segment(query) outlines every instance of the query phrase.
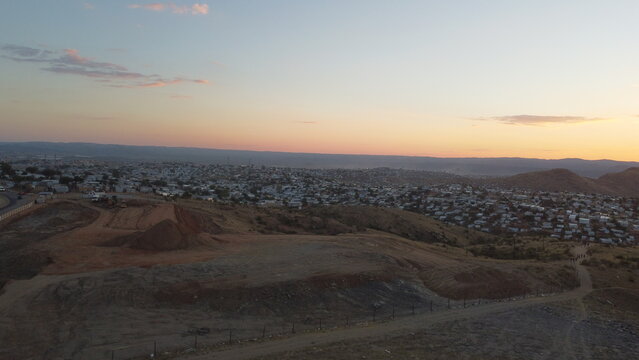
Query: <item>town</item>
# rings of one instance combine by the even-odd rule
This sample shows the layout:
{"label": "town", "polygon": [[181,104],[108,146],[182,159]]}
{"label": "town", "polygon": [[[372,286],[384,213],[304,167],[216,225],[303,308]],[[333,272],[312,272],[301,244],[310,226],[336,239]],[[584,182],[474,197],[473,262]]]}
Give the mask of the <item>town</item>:
{"label": "town", "polygon": [[39,158],[3,159],[0,187],[14,190],[22,195],[29,193],[42,195],[39,201],[54,194],[81,193],[94,198],[142,194],[154,194],[168,199],[189,198],[210,201],[295,208],[326,205],[364,205],[398,208],[423,214],[444,222],[491,234],[542,235],[559,239],[621,245],[636,243],[639,236],[639,199],[593,194],[561,193],[499,188],[482,179],[467,178],[446,173],[400,170],[383,168],[366,170],[285,168],[244,165],[211,165],[171,162],[115,162],[81,159],[49,159]]}

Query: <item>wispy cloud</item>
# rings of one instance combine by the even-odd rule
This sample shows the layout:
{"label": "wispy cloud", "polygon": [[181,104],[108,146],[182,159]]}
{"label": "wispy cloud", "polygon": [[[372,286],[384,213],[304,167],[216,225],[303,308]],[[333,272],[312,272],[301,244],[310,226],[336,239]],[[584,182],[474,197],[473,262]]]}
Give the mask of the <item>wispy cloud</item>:
{"label": "wispy cloud", "polygon": [[317,121],[294,121],[294,123],[302,124],[311,125],[317,124]]}
{"label": "wispy cloud", "polygon": [[540,126],[554,124],[572,124],[596,121],[604,120],[604,118],[596,118],[577,116],[556,116],[534,115],[510,115],[508,116],[504,116],[477,118],[477,120],[481,120],[496,121],[504,124],[513,125],[517,125]]}
{"label": "wispy cloud", "polygon": [[97,61],[92,58],[81,56],[77,49],[66,49],[58,51],[45,50],[16,45],[5,45],[0,48],[3,53],[2,57],[18,62],[35,63],[43,64],[41,70],[58,74],[82,76],[93,79],[108,86],[131,88],[161,87],[183,83],[208,84],[208,80],[177,77],[169,78],[156,74],[145,74],[131,71],[124,66],[113,63]]}
{"label": "wispy cloud", "polygon": [[160,3],[153,3],[151,4],[132,4],[128,6],[129,8],[136,9],[144,9],[154,11],[164,11],[166,7],[166,4]]}
{"label": "wispy cloud", "polygon": [[83,3],[83,5],[84,9],[91,10],[95,9],[95,5],[91,3],[87,2]]}
{"label": "wispy cloud", "polygon": [[18,61],[29,61],[36,62],[43,61],[48,56],[54,52],[48,50],[38,49],[28,47],[24,46],[8,44],[1,48],[8,54],[3,57]]}
{"label": "wispy cloud", "polygon": [[191,79],[179,78],[174,78],[176,79],[168,80],[163,80],[147,83],[141,84],[138,86],[143,87],[147,87],[151,88],[156,87],[162,87],[170,85],[178,84],[183,83],[208,84],[210,84],[208,80]]}
{"label": "wispy cloud", "polygon": [[128,5],[129,8],[134,9],[143,9],[151,11],[160,12],[167,10],[173,13],[178,14],[203,15],[208,14],[209,10],[209,6],[205,4],[196,3],[192,5],[177,5],[173,3],[151,3],[147,4],[134,4]]}

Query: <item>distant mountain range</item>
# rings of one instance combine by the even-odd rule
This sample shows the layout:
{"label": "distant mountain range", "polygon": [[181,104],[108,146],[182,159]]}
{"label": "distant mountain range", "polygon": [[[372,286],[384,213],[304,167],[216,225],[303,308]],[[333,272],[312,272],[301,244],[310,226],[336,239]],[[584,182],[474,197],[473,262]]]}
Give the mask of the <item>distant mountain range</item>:
{"label": "distant mountain range", "polygon": [[595,178],[583,177],[567,169],[555,169],[544,171],[524,173],[509,177],[499,179],[495,181],[499,185],[508,187],[547,191],[561,191],[587,193],[596,193],[629,197],[639,197],[639,167],[634,167],[621,172],[611,173]]}
{"label": "distant mountain range", "polygon": [[238,164],[309,168],[350,168],[355,169],[385,167],[398,169],[423,170],[441,172],[467,176],[509,176],[522,173],[547,170],[557,168],[565,168],[581,176],[598,177],[611,172],[619,172],[632,167],[639,167],[639,162],[625,162],[609,160],[596,160],[566,159],[552,160],[521,158],[451,158],[369,155],[350,155],[274,152],[211,149],[176,147],[117,145],[88,143],[20,142],[0,142],[0,156],[16,154],[37,155],[45,155],[50,158],[56,157],[86,157],[107,160],[170,161],[187,161],[199,163]]}

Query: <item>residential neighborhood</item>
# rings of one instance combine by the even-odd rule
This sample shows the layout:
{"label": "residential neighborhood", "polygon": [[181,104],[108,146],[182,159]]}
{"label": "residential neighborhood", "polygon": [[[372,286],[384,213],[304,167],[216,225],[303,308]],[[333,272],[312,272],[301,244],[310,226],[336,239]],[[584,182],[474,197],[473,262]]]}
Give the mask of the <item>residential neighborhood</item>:
{"label": "residential neighborhood", "polygon": [[506,189],[488,185],[471,179],[443,173],[393,170],[384,168],[363,170],[333,169],[309,169],[239,165],[212,165],[178,162],[112,162],[82,159],[25,158],[21,159],[5,159],[0,185],[18,192],[39,194],[41,198],[72,192],[96,199],[119,194],[153,194],[166,198],[191,198],[206,201],[229,202],[259,206],[280,206],[294,208],[335,204],[346,205],[365,205],[398,208],[423,214],[444,222],[492,234],[544,235],[559,239],[617,244],[635,244],[639,238],[639,200],[632,198],[625,198],[596,194],[564,193]]}

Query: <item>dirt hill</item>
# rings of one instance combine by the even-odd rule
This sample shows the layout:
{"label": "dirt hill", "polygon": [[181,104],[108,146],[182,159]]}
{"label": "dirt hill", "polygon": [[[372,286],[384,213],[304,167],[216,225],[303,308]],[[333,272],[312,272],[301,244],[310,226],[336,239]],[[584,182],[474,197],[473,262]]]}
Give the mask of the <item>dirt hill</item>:
{"label": "dirt hill", "polygon": [[[538,289],[569,289],[575,287],[575,276],[564,262],[510,261],[477,257],[459,247],[475,240],[473,231],[443,224],[421,215],[396,209],[336,206],[298,210],[219,204],[197,201],[128,203],[126,208],[102,207],[85,200],[59,202],[54,200],[43,207],[0,228],[0,249],[9,254],[0,260],[0,282],[6,282],[0,293],[0,342],[10,345],[0,349],[0,358],[24,359],[44,358],[104,359],[113,357],[113,349],[117,347],[116,358],[139,358],[140,353],[125,355],[126,348],[156,341],[169,349],[183,341],[190,327],[223,329],[225,339],[230,328],[236,336],[259,338],[265,325],[271,331],[288,328],[293,323],[300,332],[315,328],[318,319],[331,326],[341,325],[348,316],[353,323],[369,321],[372,314],[388,320],[395,311],[410,312],[413,306],[426,310],[432,303],[436,310],[444,310],[449,304],[461,306],[465,299],[498,299],[531,293]],[[14,256],[24,268],[17,271]]]}
{"label": "dirt hill", "polygon": [[198,244],[197,237],[197,232],[185,225],[166,219],[158,223],[145,231],[123,236],[109,241],[104,244],[106,246],[126,246],[134,249],[164,251],[185,249]]}
{"label": "dirt hill", "polygon": [[110,246],[129,247],[133,249],[160,251],[167,251],[185,249],[199,245],[203,245],[207,243],[207,234],[216,234],[221,232],[221,228],[207,217],[206,214],[187,210],[182,207],[170,205],[169,207],[163,206],[169,210],[171,216],[167,218],[156,217],[156,222],[145,230],[139,231],[114,238],[103,243],[104,246]]}
{"label": "dirt hill", "polygon": [[546,171],[532,172],[520,174],[502,179],[497,181],[498,185],[514,188],[520,188],[544,191],[560,191],[583,193],[594,193],[632,197],[639,197],[639,168],[631,168],[622,172],[606,174],[597,179],[593,179],[580,176],[566,169],[555,169]]}

